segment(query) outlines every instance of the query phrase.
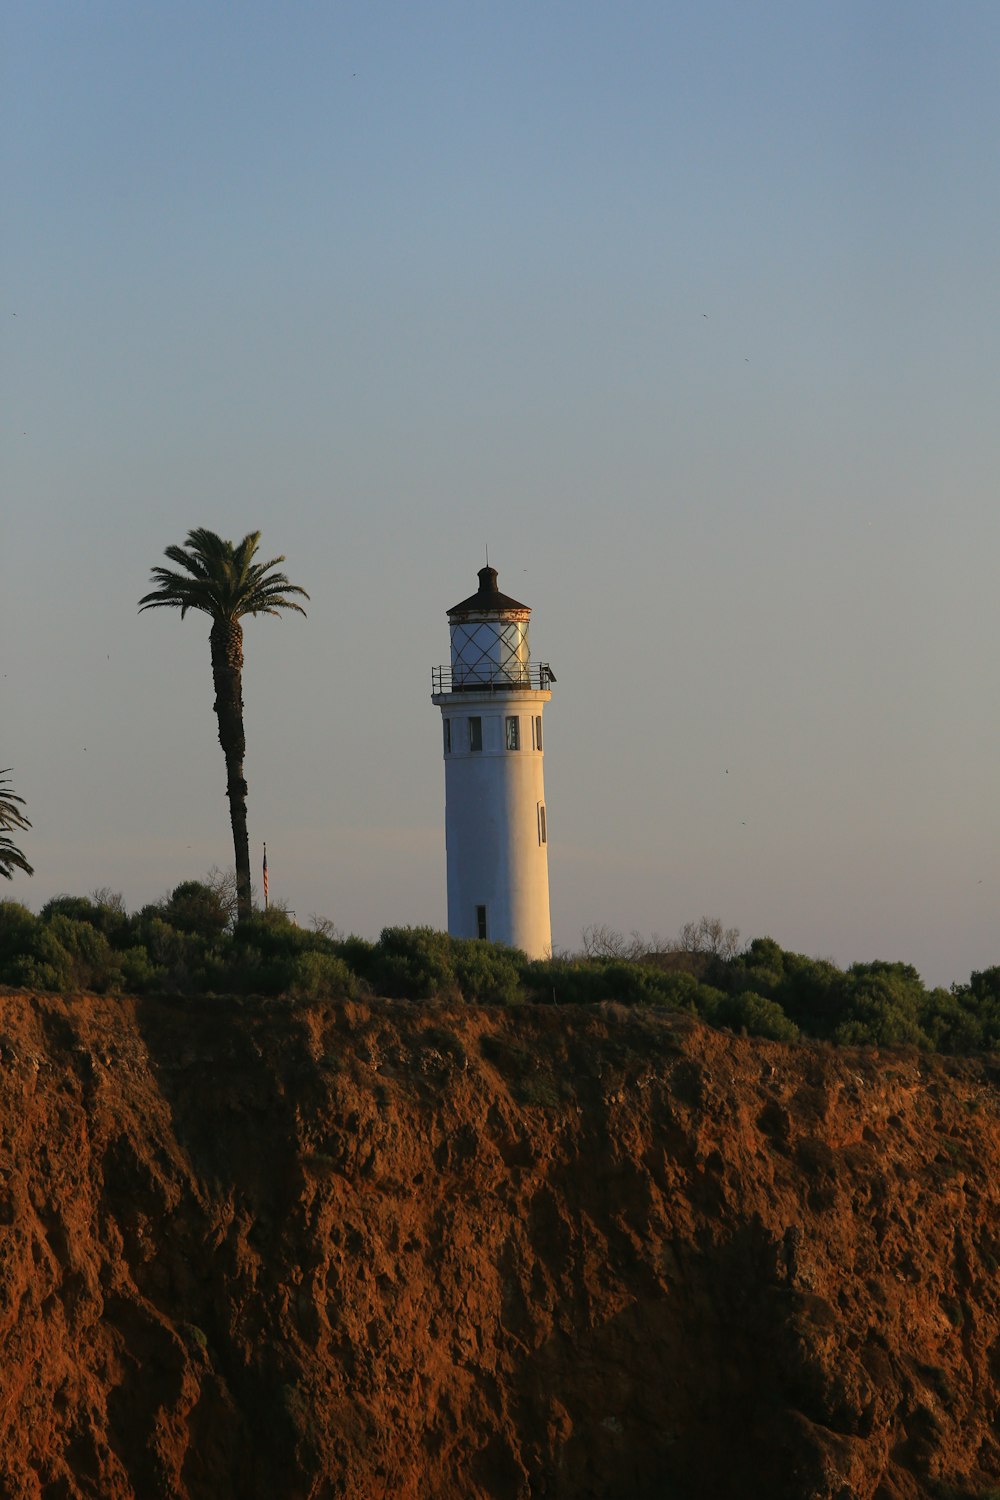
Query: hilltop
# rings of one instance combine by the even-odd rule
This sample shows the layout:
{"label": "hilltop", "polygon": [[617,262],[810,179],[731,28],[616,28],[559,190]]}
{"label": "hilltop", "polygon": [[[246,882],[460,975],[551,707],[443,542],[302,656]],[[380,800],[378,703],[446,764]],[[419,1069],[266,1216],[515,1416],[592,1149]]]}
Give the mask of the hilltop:
{"label": "hilltop", "polygon": [[16,1497],[204,1500],[530,1497],[751,1497],[880,1500],[987,1495],[1000,1481],[997,1423],[1000,1368],[1000,1072],[996,1061],[737,1037],[679,1012],[609,1005],[493,1007],[442,1002],[60,997],[0,991],[0,1338],[4,1385],[0,1432],[0,1492]]}

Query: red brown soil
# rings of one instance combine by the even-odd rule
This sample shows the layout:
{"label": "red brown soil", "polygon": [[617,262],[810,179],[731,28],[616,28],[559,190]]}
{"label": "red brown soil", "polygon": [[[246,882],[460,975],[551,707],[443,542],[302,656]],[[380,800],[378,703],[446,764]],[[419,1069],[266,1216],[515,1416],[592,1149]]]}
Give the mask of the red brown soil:
{"label": "red brown soil", "polygon": [[604,1007],[581,1009],[51,998],[0,992],[0,1493],[16,1499],[315,1500],[642,1497],[886,1500],[987,1494],[1000,1477],[998,1436],[1000,1097],[997,1063],[774,1044],[714,1032],[685,1017]]}

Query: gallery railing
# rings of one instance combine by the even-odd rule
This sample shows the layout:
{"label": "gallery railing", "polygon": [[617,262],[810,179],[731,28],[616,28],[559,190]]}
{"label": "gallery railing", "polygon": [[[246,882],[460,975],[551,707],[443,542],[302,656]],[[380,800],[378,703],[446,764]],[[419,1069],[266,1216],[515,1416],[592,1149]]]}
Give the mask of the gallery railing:
{"label": "gallery railing", "polygon": [[463,692],[496,693],[523,690],[538,690],[547,691],[555,680],[548,663],[534,663],[527,666],[516,666],[505,668],[482,663],[472,667],[439,666],[432,669],[432,691],[434,695]]}

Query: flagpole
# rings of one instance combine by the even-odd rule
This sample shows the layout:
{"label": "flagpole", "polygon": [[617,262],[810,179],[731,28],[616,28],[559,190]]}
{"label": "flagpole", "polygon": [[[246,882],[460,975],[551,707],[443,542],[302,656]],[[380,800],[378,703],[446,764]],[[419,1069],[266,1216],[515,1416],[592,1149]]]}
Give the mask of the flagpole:
{"label": "flagpole", "polygon": [[268,909],[268,866],[267,861],[266,840],[263,846],[263,888],[264,906],[266,912]]}

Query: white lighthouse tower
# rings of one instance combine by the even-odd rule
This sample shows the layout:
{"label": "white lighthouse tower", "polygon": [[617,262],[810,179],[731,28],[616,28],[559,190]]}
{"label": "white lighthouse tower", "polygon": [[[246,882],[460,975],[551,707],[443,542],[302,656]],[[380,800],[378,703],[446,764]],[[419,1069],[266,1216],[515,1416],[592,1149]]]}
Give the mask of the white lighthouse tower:
{"label": "white lighthouse tower", "polygon": [[530,608],[499,592],[495,568],[480,569],[478,592],[448,610],[451,639],[451,664],[433,669],[433,701],[442,711],[445,768],[448,929],[453,937],[490,939],[522,949],[531,957],[547,957],[552,953],[547,853],[548,835],[543,782],[543,712],[553,677],[547,664],[531,664],[528,635]]}

